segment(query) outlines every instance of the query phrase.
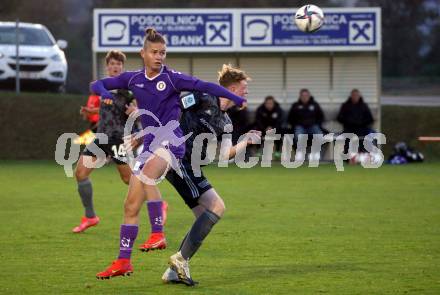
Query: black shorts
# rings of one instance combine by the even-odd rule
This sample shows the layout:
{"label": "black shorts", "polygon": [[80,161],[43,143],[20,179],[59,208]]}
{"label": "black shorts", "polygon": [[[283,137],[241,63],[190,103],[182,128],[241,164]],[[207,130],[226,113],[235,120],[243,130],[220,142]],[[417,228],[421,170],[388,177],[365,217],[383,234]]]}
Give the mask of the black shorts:
{"label": "black shorts", "polygon": [[191,164],[184,160],[180,160],[180,168],[182,172],[183,178],[180,177],[176,171],[172,169],[167,173],[166,178],[177,191],[182,198],[188,206],[188,207],[192,209],[198,205],[198,201],[201,195],[213,187],[205,177],[202,171],[200,177],[195,176],[192,170]]}
{"label": "black shorts", "polygon": [[[123,141],[116,141],[110,142],[107,144],[100,144],[98,140],[96,139],[92,142],[96,145],[104,152],[107,158],[110,157],[113,161],[115,163],[118,165],[123,165],[127,164],[127,156],[125,148]],[[82,155],[97,157],[96,156],[93,152],[92,153],[89,149],[89,145],[83,150]]]}

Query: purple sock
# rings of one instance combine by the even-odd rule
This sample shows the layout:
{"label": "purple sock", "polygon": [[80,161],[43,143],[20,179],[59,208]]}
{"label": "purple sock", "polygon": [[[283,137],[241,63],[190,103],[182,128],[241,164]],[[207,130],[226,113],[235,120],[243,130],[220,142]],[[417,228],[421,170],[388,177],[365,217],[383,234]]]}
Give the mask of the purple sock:
{"label": "purple sock", "polygon": [[148,200],[147,205],[151,227],[151,232],[154,233],[159,233],[163,232],[163,204],[162,200],[157,200],[155,201],[149,201]]}
{"label": "purple sock", "polygon": [[120,228],[120,250],[118,259],[124,258],[126,259],[130,259],[133,246],[138,233],[138,225],[134,224],[122,224]]}

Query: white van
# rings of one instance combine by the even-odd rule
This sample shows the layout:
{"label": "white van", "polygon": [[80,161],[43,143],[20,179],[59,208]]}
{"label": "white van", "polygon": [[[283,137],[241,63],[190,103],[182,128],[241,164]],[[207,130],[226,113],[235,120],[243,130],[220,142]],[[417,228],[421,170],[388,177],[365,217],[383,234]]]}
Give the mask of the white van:
{"label": "white van", "polygon": [[[19,23],[19,60],[20,80],[24,83],[30,82],[47,85],[52,89],[60,91],[64,89],[67,76],[67,62],[63,51],[67,46],[67,42],[64,40],[55,41],[52,35],[46,27],[40,24]],[[0,22],[0,83],[14,82],[16,75],[16,23],[12,22]]]}

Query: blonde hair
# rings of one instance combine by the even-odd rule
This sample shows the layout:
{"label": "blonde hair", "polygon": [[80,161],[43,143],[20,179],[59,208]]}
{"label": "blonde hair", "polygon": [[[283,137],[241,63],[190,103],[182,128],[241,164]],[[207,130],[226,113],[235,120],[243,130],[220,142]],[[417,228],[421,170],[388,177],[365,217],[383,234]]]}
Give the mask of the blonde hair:
{"label": "blonde hair", "polygon": [[218,72],[218,81],[220,85],[224,87],[228,87],[232,84],[240,82],[243,80],[249,81],[251,79],[244,71],[232,66],[231,64],[223,64],[221,71]]}

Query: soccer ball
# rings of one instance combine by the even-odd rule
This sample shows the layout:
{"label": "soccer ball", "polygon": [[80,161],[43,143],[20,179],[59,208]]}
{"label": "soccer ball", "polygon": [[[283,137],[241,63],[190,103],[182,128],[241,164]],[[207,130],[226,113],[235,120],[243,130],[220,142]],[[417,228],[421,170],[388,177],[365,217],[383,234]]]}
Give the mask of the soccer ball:
{"label": "soccer ball", "polygon": [[311,33],[316,31],[321,28],[324,22],[324,15],[322,10],[318,6],[312,5],[305,5],[298,9],[295,15],[295,22],[298,28],[302,31],[307,33]]}

